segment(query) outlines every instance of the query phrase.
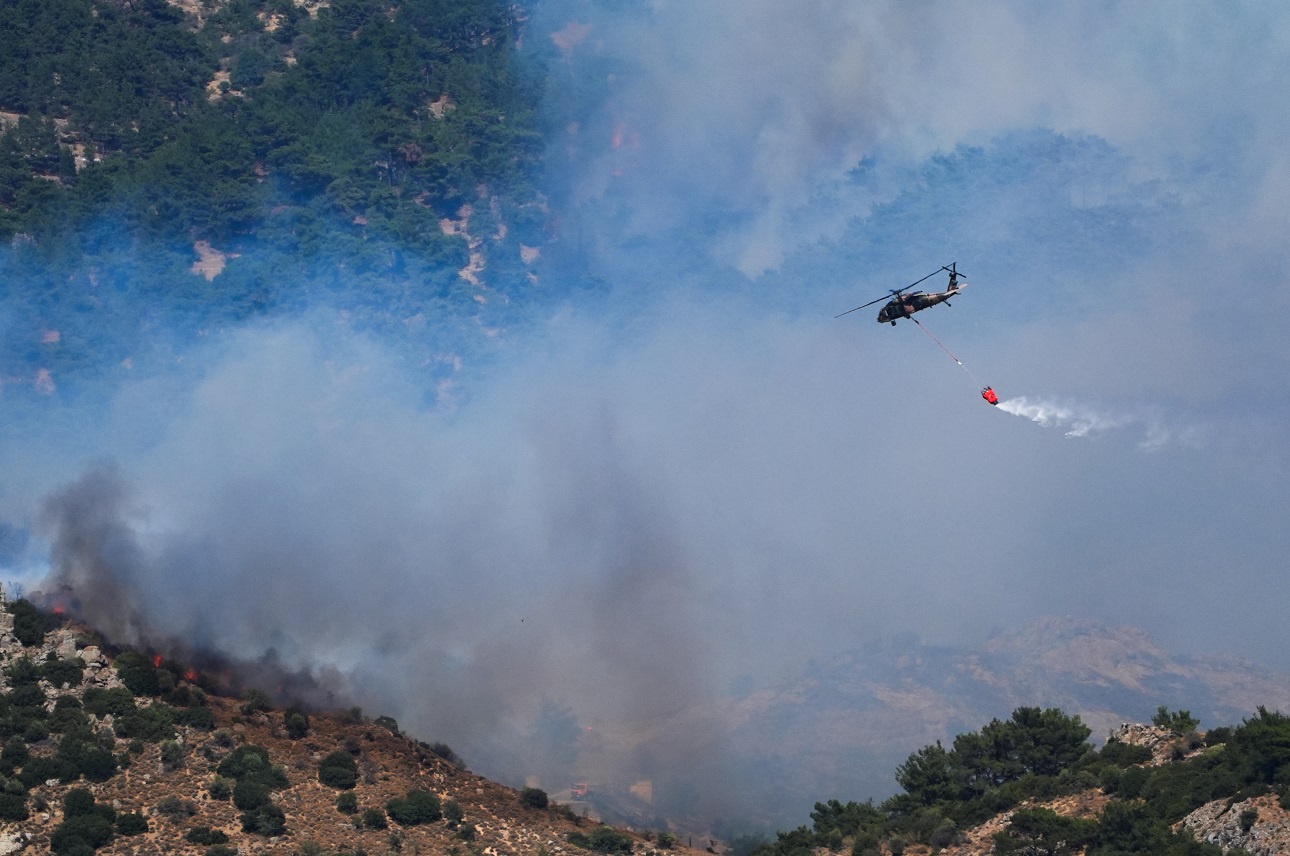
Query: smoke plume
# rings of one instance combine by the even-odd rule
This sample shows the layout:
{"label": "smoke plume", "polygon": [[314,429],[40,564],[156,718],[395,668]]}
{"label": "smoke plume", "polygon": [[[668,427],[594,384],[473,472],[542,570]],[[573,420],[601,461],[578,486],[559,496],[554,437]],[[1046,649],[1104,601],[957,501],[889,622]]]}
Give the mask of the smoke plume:
{"label": "smoke plume", "polygon": [[[749,772],[731,752],[713,702],[801,671],[804,663],[899,631],[934,642],[965,643],[1038,615],[1071,613],[1140,626],[1175,650],[1221,649],[1278,665],[1290,660],[1282,608],[1290,383],[1283,377],[1290,278],[1285,248],[1288,105],[1275,84],[1290,74],[1290,53],[1278,39],[1290,14],[1274,4],[1086,4],[841,2],[581,2],[549,0],[536,8],[525,42],[550,60],[552,254],[572,266],[534,286],[574,302],[521,330],[497,330],[496,358],[451,396],[427,394],[434,382],[408,350],[353,333],[334,306],[224,332],[184,349],[172,372],[103,390],[107,408],[6,412],[0,460],[0,563],[49,591],[72,585],[90,619],[121,640],[172,640],[311,675],[330,693],[396,719],[419,738],[446,741],[480,772],[562,788],[567,775],[618,782],[653,776],[662,813],[701,793],[707,815],[764,812],[744,799]],[[936,331],[998,390],[1046,389],[1052,397],[1005,399],[997,409],[1096,443],[1066,443],[986,407],[921,333],[839,313],[955,260],[974,284],[951,308],[935,307]],[[784,795],[784,811],[806,810],[815,799],[885,796],[857,792]],[[417,342],[418,352],[451,360],[460,342]],[[584,280],[605,278],[609,297],[580,303]],[[1198,598],[1214,588],[1267,596]]]}

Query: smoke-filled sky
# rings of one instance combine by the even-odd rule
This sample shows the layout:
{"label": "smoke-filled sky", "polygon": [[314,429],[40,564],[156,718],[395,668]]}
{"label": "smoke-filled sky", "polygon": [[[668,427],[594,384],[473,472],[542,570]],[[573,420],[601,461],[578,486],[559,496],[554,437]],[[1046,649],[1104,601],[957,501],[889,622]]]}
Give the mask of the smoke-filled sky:
{"label": "smoke-filled sky", "polygon": [[[245,657],[275,649],[287,662],[335,670],[370,709],[500,767],[544,704],[574,711],[580,726],[640,737],[685,705],[726,691],[742,675],[761,683],[880,635],[912,631],[932,642],[963,643],[1052,612],[1139,625],[1172,651],[1233,653],[1287,670],[1287,342],[1290,211],[1290,7],[1258,2],[728,2],[543,0],[532,13],[525,45],[551,63],[551,199],[561,209],[559,241],[611,286],[612,297],[567,309],[508,343],[504,357],[457,396],[427,408],[421,379],[383,343],[342,336],[327,310],[237,330],[192,353],[182,375],[122,387],[108,418],[20,438],[1,451],[0,545],[7,576],[37,588],[48,563],[76,583],[109,572],[120,589],[95,618],[121,632],[173,633]],[[965,369],[913,324],[876,325],[877,307],[832,317],[953,261],[969,276],[966,293],[919,316]],[[985,382],[1001,395],[998,409],[978,397]]]}

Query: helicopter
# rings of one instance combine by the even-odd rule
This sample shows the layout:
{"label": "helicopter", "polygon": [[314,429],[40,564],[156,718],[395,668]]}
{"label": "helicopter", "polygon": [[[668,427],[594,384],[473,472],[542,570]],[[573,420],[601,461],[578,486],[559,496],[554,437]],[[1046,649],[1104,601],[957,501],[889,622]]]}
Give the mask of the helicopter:
{"label": "helicopter", "polygon": [[[955,263],[951,263],[903,288],[891,290],[889,294],[835,316],[839,317],[885,300],[889,301],[882,308],[877,317],[878,323],[889,323],[894,326],[899,318],[909,318],[915,313],[943,302],[950,307],[948,300],[966,288],[967,282],[960,283]],[[930,293],[908,290],[943,271],[949,274],[947,291]]]}

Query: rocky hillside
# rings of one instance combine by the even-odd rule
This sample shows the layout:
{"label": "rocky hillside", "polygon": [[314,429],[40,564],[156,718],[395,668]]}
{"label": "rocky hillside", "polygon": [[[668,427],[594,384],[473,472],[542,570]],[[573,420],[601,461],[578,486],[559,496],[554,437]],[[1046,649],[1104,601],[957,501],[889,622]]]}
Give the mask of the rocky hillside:
{"label": "rocky hillside", "polygon": [[57,3],[0,3],[0,276],[7,284],[0,296],[0,385],[35,403],[95,393],[144,369],[172,364],[172,351],[252,319],[322,309],[347,327],[376,332],[407,349],[409,364],[428,368],[427,389],[455,374],[461,361],[491,354],[500,332],[526,320],[525,307],[548,299],[537,285],[547,270],[551,217],[535,183],[545,149],[536,111],[543,87],[541,62],[519,52],[525,22],[519,6],[499,0],[360,2],[181,0],[73,0]]}
{"label": "rocky hillside", "polygon": [[111,653],[89,628],[46,617],[20,602],[13,612],[0,612],[0,732],[5,736],[0,771],[0,853],[230,853],[376,854],[388,852],[568,856],[588,851],[647,854],[662,849],[686,850],[669,833],[641,835],[602,827],[534,790],[516,791],[470,773],[447,746],[422,743],[402,735],[393,719],[365,717],[358,709],[326,713],[273,709],[264,694],[253,690],[237,698],[219,694],[222,676],[206,674],[176,662],[129,652]]}
{"label": "rocky hillside", "polygon": [[1148,722],[1159,705],[1191,710],[1205,727],[1238,723],[1262,705],[1274,710],[1290,711],[1290,678],[1250,662],[1218,657],[1181,657],[1170,655],[1139,629],[1064,618],[1048,618],[1016,631],[998,634],[978,647],[934,647],[914,640],[891,640],[813,664],[799,677],[686,713],[685,722],[719,726],[733,764],[761,787],[750,794],[749,805],[767,807],[779,826],[805,815],[816,795],[879,799],[893,792],[895,767],[922,744],[944,741],[1022,706],[1056,707],[1081,717],[1099,743],[1124,722]]}
{"label": "rocky hillside", "polygon": [[1056,710],[1018,709],[1008,721],[993,720],[979,731],[958,735],[949,749],[938,743],[919,750],[896,770],[903,792],[882,803],[817,803],[811,813],[813,827],[799,827],[757,848],[752,856],[798,856],[849,853],[853,856],[1011,856],[1130,856],[1245,856],[1290,853],[1290,790],[1285,783],[1290,764],[1290,718],[1261,708],[1238,726],[1199,733],[1189,712],[1158,710],[1152,725],[1124,724],[1098,750],[1087,744],[1088,727]]}
{"label": "rocky hillside", "polygon": [[[1272,856],[1290,852],[1290,813],[1274,795],[1262,795],[1240,800],[1212,799],[1187,815],[1174,829],[1188,833],[1198,841],[1220,847],[1224,853],[1239,848],[1254,856]],[[1132,746],[1143,746],[1153,754],[1141,767],[1159,767],[1202,756],[1204,749],[1192,749],[1188,736],[1168,729],[1138,724],[1126,724],[1113,732],[1110,739]],[[1100,788],[1051,800],[1026,802],[1019,809],[1047,808],[1060,817],[1091,821],[1096,820],[1112,799]],[[960,841],[941,851],[944,856],[986,856],[997,852],[997,836],[1006,830],[1016,810],[1002,813],[963,834]]]}

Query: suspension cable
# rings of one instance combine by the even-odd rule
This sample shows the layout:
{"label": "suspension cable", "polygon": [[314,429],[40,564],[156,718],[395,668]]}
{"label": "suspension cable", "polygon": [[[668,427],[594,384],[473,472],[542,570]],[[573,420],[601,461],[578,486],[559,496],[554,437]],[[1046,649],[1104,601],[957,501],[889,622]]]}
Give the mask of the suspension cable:
{"label": "suspension cable", "polygon": [[915,318],[909,315],[909,320],[913,321],[926,334],[957,364],[964,370],[977,386],[984,388],[978,378],[938,339],[921,323]]}

